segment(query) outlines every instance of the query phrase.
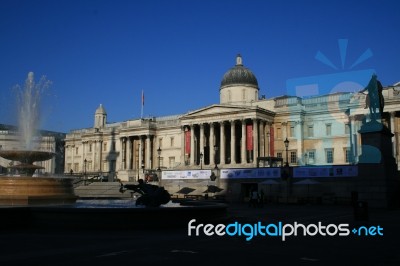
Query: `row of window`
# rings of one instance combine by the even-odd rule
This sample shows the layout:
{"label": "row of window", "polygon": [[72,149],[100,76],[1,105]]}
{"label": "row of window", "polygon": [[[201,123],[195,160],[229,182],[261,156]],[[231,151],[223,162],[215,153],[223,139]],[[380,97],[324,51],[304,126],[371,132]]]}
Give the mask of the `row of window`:
{"label": "row of window", "polygon": [[[305,130],[306,136],[307,137],[314,137],[314,125],[307,125]],[[295,138],[296,136],[296,132],[294,124],[289,127],[288,137]],[[330,124],[325,124],[325,135],[328,136],[332,136],[332,124],[328,123]],[[282,130],[279,126],[278,128],[276,128],[277,133],[277,138],[281,139],[282,138],[283,138],[282,134]],[[350,128],[348,123],[346,123],[345,126],[344,134],[349,134]]]}
{"label": "row of window", "polygon": [[[174,147],[175,145],[175,139],[174,137],[170,137],[170,147]],[[159,138],[159,147],[162,148],[163,146],[163,138]]]}
{"label": "row of window", "polygon": [[[315,164],[316,162],[316,151],[314,150],[312,151],[307,151],[304,156],[304,163],[307,164]],[[335,162],[334,157],[334,150],[333,148],[331,149],[325,149],[325,163],[326,163],[330,164]],[[288,158],[289,162],[292,164],[296,164],[298,163],[297,158],[297,151],[289,151]],[[345,162],[348,163],[350,162],[350,158],[351,152],[350,154],[350,149],[346,148],[344,151]],[[283,152],[277,152],[276,156],[279,158],[283,158],[282,156]]]}

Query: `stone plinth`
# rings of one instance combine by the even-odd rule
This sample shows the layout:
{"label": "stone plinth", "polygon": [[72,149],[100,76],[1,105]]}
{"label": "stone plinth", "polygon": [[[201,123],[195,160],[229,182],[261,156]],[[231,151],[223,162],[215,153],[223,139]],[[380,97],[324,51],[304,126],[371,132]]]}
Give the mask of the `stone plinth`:
{"label": "stone plinth", "polygon": [[359,175],[357,179],[355,187],[359,195],[359,200],[368,202],[369,206],[374,207],[380,207],[387,208],[397,204],[398,200],[397,201],[399,186],[399,181],[397,171],[397,165],[392,153],[392,139],[393,135],[387,127],[376,121],[372,121],[363,125],[359,131],[361,135],[362,149],[362,153],[359,158]]}

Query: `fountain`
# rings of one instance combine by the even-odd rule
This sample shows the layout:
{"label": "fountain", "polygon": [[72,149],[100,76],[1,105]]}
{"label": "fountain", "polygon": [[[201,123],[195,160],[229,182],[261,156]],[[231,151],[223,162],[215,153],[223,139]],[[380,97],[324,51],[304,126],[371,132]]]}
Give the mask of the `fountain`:
{"label": "fountain", "polygon": [[0,183],[0,228],[16,228],[20,229],[27,228],[42,228],[46,230],[53,228],[57,230],[64,229],[72,229],[137,228],[141,229],[145,227],[156,228],[164,227],[185,226],[189,220],[194,218],[199,221],[210,222],[226,218],[226,205],[210,202],[187,202],[183,204],[170,202],[170,197],[167,191],[157,189],[158,193],[152,193],[144,186],[137,186],[123,185],[122,189],[144,190],[144,194],[140,199],[145,206],[135,206],[140,204],[134,200],[123,201],[119,200],[116,204],[115,199],[108,199],[105,204],[99,204],[98,200],[87,202],[75,196],[71,178],[61,177],[63,178],[40,176],[35,176],[35,172],[42,167],[33,163],[51,159],[55,154],[51,152],[39,151],[35,146],[35,137],[36,127],[39,123],[39,114],[40,90],[47,85],[46,81],[35,85],[32,71],[28,76],[24,89],[20,95],[19,124],[19,131],[21,143],[19,150],[0,150],[0,157],[20,163],[9,167],[19,172],[18,176],[0,176]]}
{"label": "fountain", "polygon": [[7,167],[17,171],[19,175],[0,176],[0,206],[29,205],[68,204],[75,202],[75,197],[71,178],[64,178],[41,176],[33,176],[36,170],[45,168],[33,163],[49,160],[56,154],[51,152],[36,150],[37,129],[39,122],[40,93],[51,84],[43,77],[37,85],[34,80],[34,73],[30,72],[23,88],[17,85],[18,93],[18,106],[19,122],[18,133],[20,142],[17,150],[0,150],[0,157],[14,162],[15,161],[20,163]]}

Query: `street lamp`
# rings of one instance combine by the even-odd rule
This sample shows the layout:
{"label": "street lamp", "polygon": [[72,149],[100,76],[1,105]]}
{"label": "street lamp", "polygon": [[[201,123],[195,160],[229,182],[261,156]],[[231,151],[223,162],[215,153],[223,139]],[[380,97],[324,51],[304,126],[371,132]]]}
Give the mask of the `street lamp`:
{"label": "street lamp", "polygon": [[158,169],[156,170],[160,171],[161,169],[160,168],[160,164],[161,156],[160,158],[161,153],[161,149],[160,146],[157,150],[158,156]]}
{"label": "street lamp", "polygon": [[284,143],[286,150],[286,162],[285,166],[287,167],[289,166],[288,159],[288,152],[289,140],[286,138],[284,142]]}
{"label": "street lamp", "polygon": [[203,154],[201,151],[200,155],[200,159],[201,171],[202,169],[202,164]]}
{"label": "street lamp", "polygon": [[308,163],[308,153],[306,152],[304,156],[305,158],[305,165],[309,164]]}
{"label": "street lamp", "polygon": [[214,145],[214,149],[215,153],[214,155],[215,169],[218,169],[217,162],[216,158],[217,159],[218,146],[216,145]]}

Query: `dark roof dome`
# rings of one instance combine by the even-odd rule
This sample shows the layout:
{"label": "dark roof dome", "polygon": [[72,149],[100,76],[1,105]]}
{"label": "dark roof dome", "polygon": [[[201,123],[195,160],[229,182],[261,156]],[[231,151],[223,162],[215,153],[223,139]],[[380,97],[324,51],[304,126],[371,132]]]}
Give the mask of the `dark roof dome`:
{"label": "dark roof dome", "polygon": [[242,58],[240,54],[236,56],[236,65],[225,73],[221,82],[221,88],[227,86],[241,84],[248,85],[252,85],[258,88],[258,82],[254,74],[247,68],[243,66],[242,62]]}

